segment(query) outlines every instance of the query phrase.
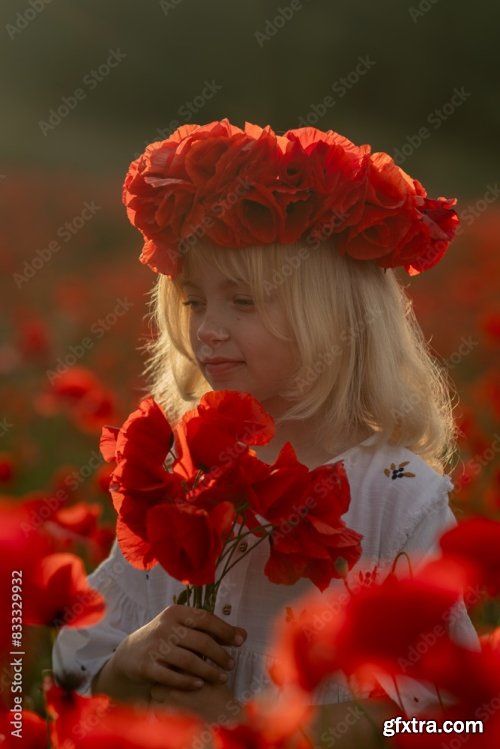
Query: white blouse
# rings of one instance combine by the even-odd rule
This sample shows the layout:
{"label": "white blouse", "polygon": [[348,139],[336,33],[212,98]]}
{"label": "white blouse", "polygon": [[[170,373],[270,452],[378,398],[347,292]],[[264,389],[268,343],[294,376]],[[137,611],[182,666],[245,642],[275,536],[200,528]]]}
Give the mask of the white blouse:
{"label": "white blouse", "polygon": [[[402,551],[409,553],[416,565],[438,553],[437,540],[442,533],[456,522],[448,504],[448,493],[452,487],[451,478],[439,474],[408,449],[381,443],[378,435],[373,435],[359,445],[349,449],[330,462],[343,459],[351,490],[351,504],[343,519],[348,526],[362,534],[362,558],[350,574],[357,575],[357,570],[388,565]],[[91,681],[124,637],[147,623],[173,602],[184,586],[172,578],[158,564],[148,572],[137,570],[125,560],[116,542],[109,556],[89,577],[90,584],[101,592],[107,601],[107,614],[100,622],[89,628],[63,628],[57,638],[53,653],[53,669],[57,679],[80,684],[78,692],[89,695]],[[247,630],[248,636],[243,646],[228,649],[237,664],[229,676],[228,685],[238,700],[245,701],[265,688],[274,689],[267,673],[274,659],[268,650],[275,620],[285,616],[285,606],[294,609],[294,600],[317,589],[309,581],[301,580],[293,586],[270,583],[263,571],[268,554],[267,543],[262,543],[241,559],[224,578],[218,593],[215,615]],[[436,701],[435,692],[403,676],[397,681],[405,711],[412,716]],[[459,604],[449,622],[452,638],[469,647],[477,648],[478,639],[463,604]],[[342,702],[353,698],[343,678],[332,678],[317,691],[313,701],[318,704]],[[377,680],[393,700],[398,701],[392,682],[381,677]],[[239,553],[241,557],[247,548],[243,543]],[[334,580],[331,589],[344,584]]]}

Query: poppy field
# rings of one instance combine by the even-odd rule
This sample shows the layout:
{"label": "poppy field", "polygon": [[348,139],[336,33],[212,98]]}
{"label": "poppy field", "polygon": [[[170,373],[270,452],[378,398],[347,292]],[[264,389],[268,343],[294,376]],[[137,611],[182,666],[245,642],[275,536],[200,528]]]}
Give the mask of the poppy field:
{"label": "poppy field", "polygon": [[[459,452],[450,470],[454,486],[451,501],[459,525],[442,540],[441,558],[428,570],[383,581],[361,580],[348,598],[325,600],[339,615],[327,618],[316,599],[276,637],[280,668],[271,676],[287,697],[279,707],[253,703],[247,707],[248,724],[215,727],[210,735],[196,717],[162,714],[153,727],[140,707],[111,707],[104,696],[85,698],[50,681],[51,644],[59,626],[87,626],[99,620],[106,604],[88,585],[85,577],[108,553],[115,535],[116,514],[108,487],[112,468],[98,448],[103,426],[120,426],[147,393],[141,371],[145,359],[141,347],[153,334],[147,315],[148,292],[155,278],[137,259],[140,249],[135,234],[126,224],[116,185],[107,179],[77,179],[70,174],[43,175],[33,172],[12,178],[1,208],[3,227],[1,269],[4,282],[0,353],[0,533],[2,548],[0,592],[2,603],[0,683],[2,692],[0,744],[16,747],[15,722],[22,724],[23,745],[35,749],[83,749],[87,747],[198,747],[211,742],[222,749],[280,747],[334,746],[339,737],[326,731],[318,744],[300,726],[309,723],[308,694],[339,667],[355,680],[366,677],[366,665],[379,664],[395,680],[403,673],[434,684],[439,693],[451,694],[452,701],[424,715],[430,721],[481,719],[485,734],[398,734],[382,737],[380,746],[491,749],[500,743],[500,384],[499,376],[500,306],[498,291],[500,214],[486,192],[460,208],[462,220],[458,235],[442,262],[428,273],[404,279],[426,337],[435,355],[446,365],[455,394]],[[469,651],[448,640],[443,623],[461,592],[483,644],[480,652]],[[425,634],[428,644],[410,664],[402,665]],[[19,216],[28,194],[29,210]]]}

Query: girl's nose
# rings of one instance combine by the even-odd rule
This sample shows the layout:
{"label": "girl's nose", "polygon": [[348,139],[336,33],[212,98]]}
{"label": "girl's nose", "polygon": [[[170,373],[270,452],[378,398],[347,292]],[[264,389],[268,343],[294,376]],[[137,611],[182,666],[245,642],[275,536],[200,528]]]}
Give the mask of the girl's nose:
{"label": "girl's nose", "polygon": [[213,315],[205,314],[197,329],[197,338],[202,342],[209,343],[226,340],[229,338],[229,332],[220,319],[216,319]]}

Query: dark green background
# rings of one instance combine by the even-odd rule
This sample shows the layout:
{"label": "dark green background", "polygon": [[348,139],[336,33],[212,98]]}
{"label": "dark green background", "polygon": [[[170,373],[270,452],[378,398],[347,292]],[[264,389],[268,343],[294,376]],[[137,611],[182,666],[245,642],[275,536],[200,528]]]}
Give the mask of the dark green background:
{"label": "dark green background", "polygon": [[[354,69],[360,57],[368,55],[376,62],[366,75],[318,121],[317,127],[337,130],[358,143],[371,142],[374,149],[393,153],[423,126],[434,109],[442,107],[452,97],[454,89],[464,87],[470,97],[401,165],[425,184],[430,194],[480,196],[498,175],[494,157],[500,123],[498,100],[498,37],[500,6],[490,0],[410,0],[301,0],[302,8],[273,36],[259,45],[255,33],[266,33],[266,24],[292,3],[260,0],[143,0],[51,0],[21,32],[12,30],[30,7],[29,0],[1,3],[2,154],[3,170],[7,175],[19,164],[50,170],[105,172],[120,181],[130,159],[172,121],[179,118],[179,108],[199,95],[206,80],[215,80],[222,88],[190,121],[203,123],[226,116],[240,126],[245,119],[282,130],[292,127],[329,93],[333,83]],[[80,85],[84,76],[104,62],[112,48],[127,56],[54,130],[43,135],[38,124]]]}

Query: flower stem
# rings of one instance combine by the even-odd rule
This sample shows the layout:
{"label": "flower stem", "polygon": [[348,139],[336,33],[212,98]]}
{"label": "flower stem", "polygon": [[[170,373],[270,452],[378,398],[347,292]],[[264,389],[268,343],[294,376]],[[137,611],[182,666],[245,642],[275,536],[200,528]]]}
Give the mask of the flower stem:
{"label": "flower stem", "polygon": [[254,545],[249,547],[247,551],[240,557],[227,567],[227,565],[230,560],[230,557],[227,561],[225,567],[221,576],[218,582],[219,585],[223,578],[242,558],[250,553],[254,549],[263,541],[268,537],[267,535],[260,538]]}

